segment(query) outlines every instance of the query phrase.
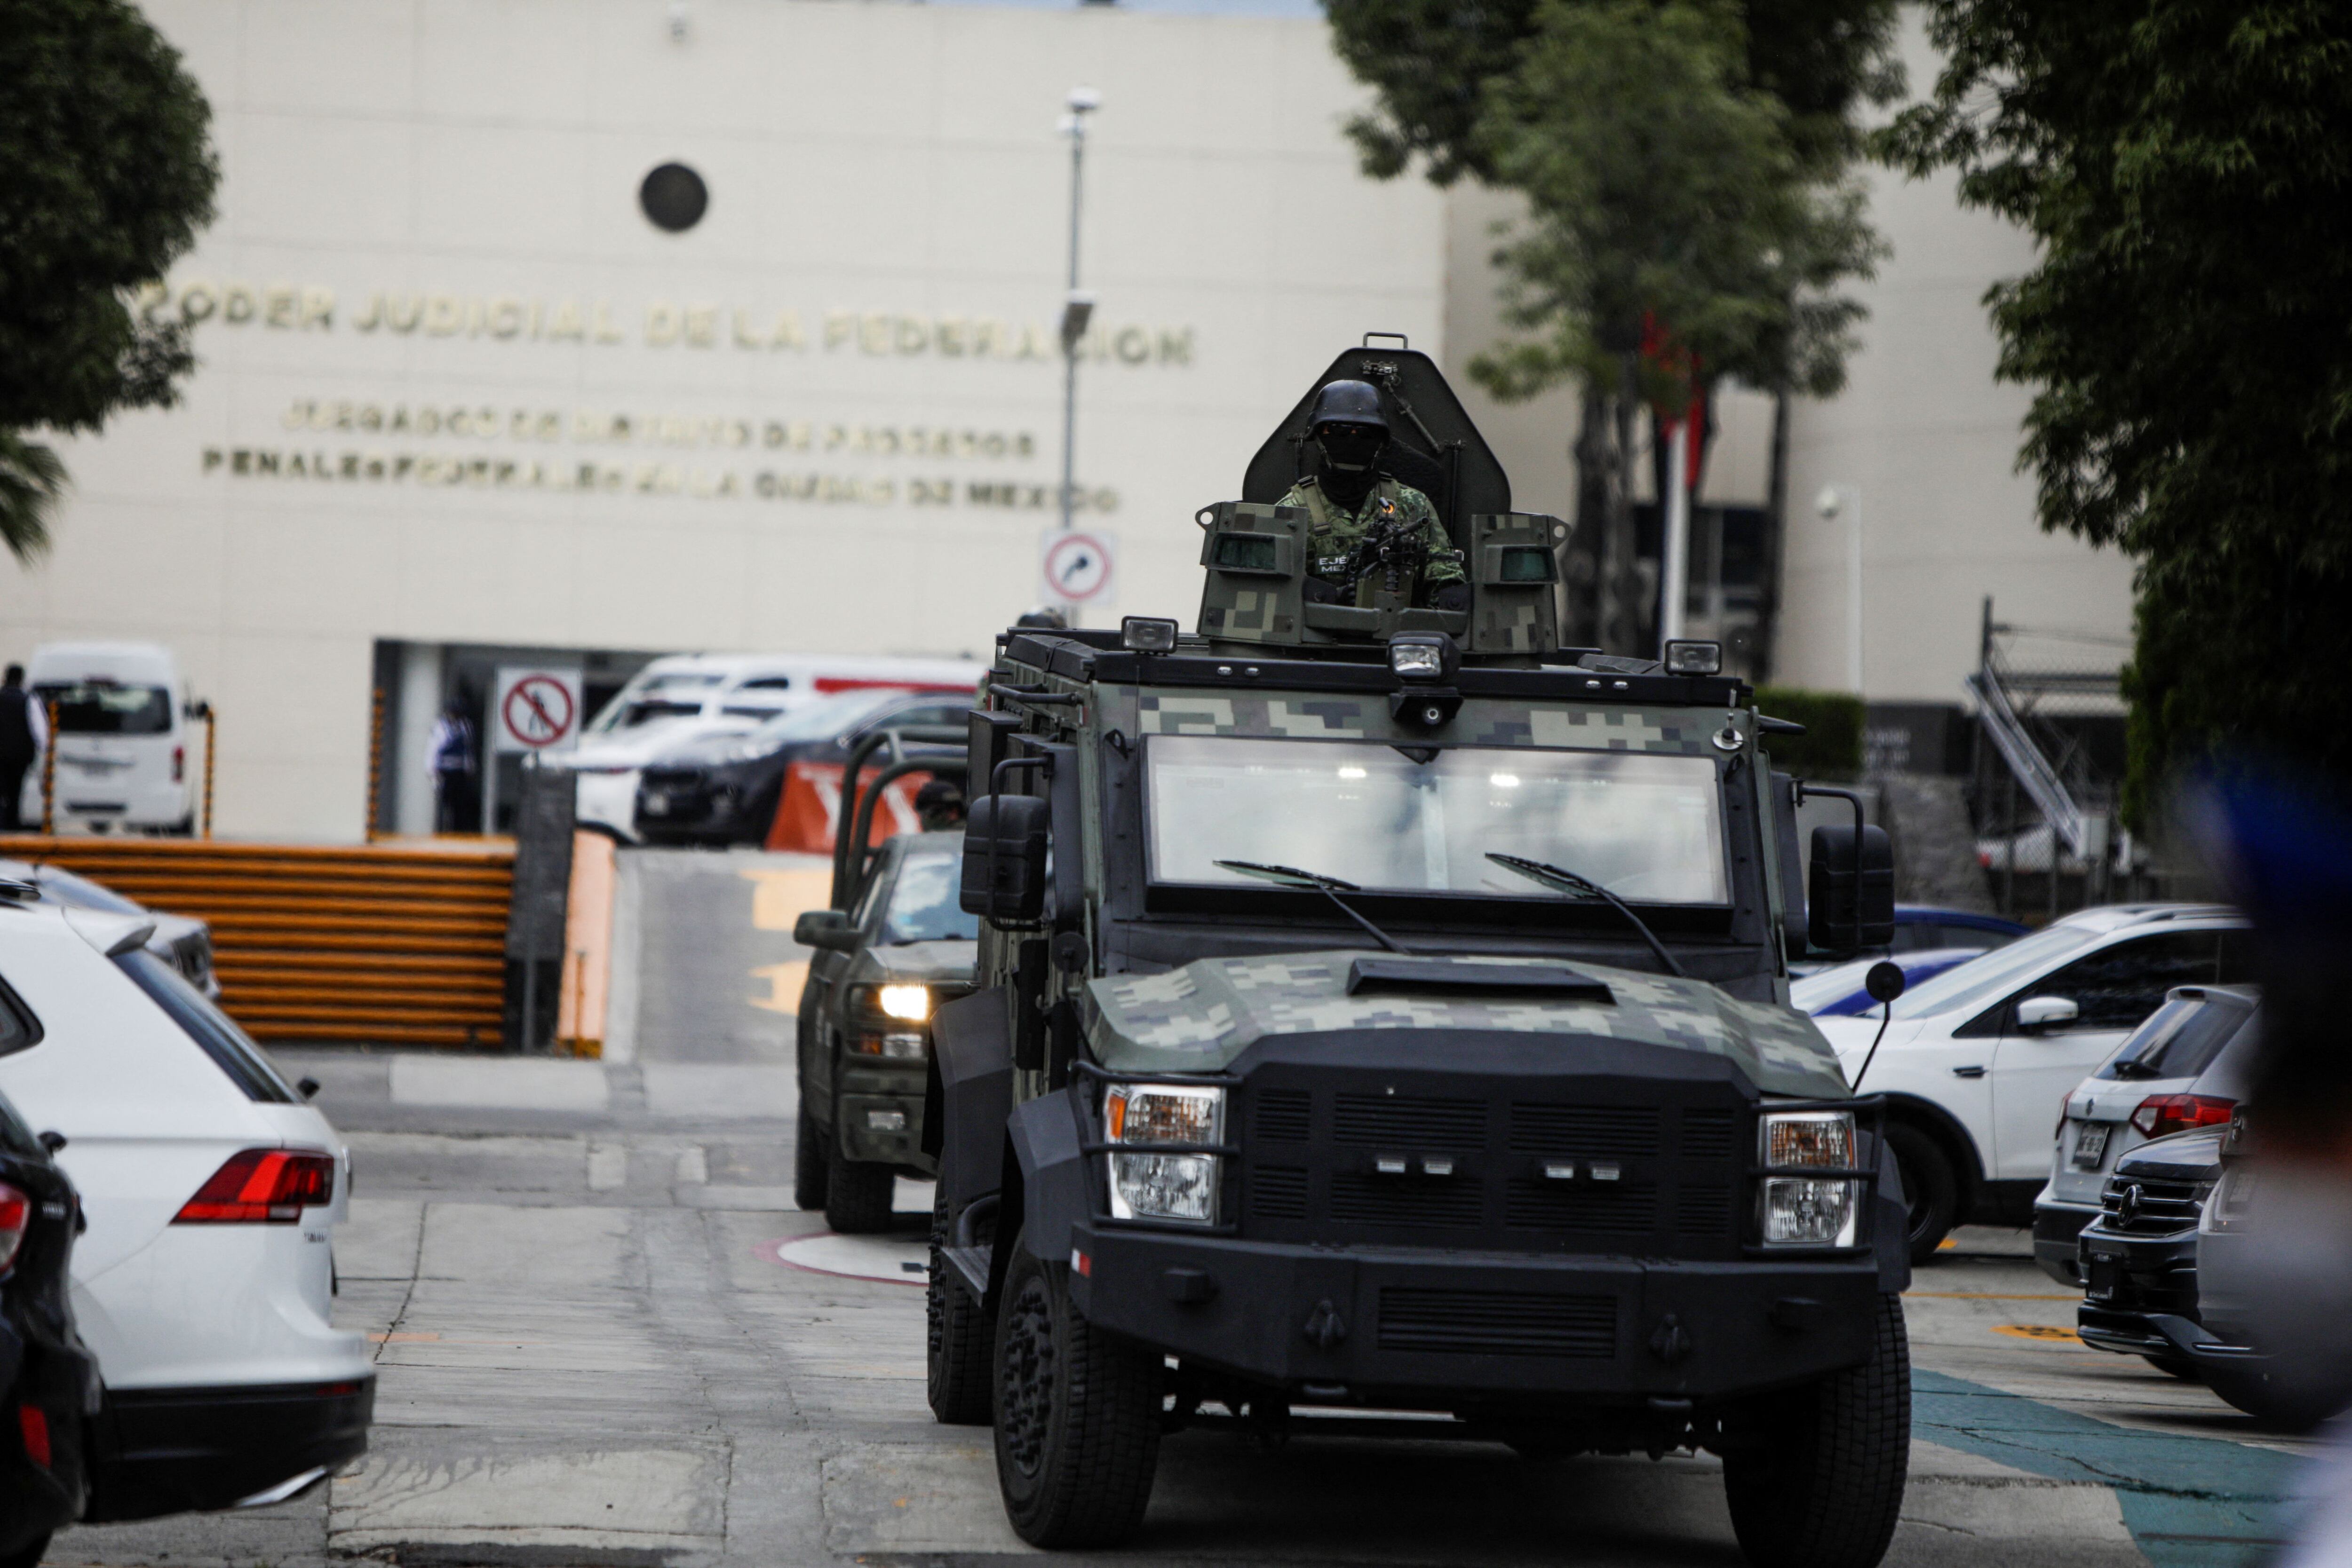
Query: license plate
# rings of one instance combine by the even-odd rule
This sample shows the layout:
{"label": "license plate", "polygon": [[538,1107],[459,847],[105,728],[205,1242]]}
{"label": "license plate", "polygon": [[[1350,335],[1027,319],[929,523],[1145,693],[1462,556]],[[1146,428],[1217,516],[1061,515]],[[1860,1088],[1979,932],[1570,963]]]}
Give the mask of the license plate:
{"label": "license plate", "polygon": [[2122,1273],[2121,1260],[2112,1256],[2092,1254],[2087,1260],[2085,1294],[2088,1299],[2102,1301],[2111,1301],[2115,1296]]}
{"label": "license plate", "polygon": [[2073,1158],[2074,1165],[2080,1168],[2096,1169],[2102,1162],[2111,1130],[2107,1123],[2078,1123]]}
{"label": "license plate", "polygon": [[643,799],[641,809],[644,814],[649,816],[660,816],[667,814],[669,808],[669,801],[666,796],[656,794],[649,794]]}

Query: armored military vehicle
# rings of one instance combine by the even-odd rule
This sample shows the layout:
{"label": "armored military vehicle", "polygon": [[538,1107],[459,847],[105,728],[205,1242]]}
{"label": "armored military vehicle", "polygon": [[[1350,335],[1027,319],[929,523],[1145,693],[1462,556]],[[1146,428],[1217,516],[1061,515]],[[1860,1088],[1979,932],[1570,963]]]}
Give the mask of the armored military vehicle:
{"label": "armored military vehicle", "polygon": [[[1019,1534],[1049,1548],[1115,1542],[1142,1521],[1163,1433],[1220,1423],[1305,1439],[1320,1431],[1486,1439],[1535,1455],[1707,1449],[1722,1456],[1732,1519],[1751,1562],[1822,1568],[1876,1563],[1896,1522],[1909,1442],[1904,1207],[1875,1101],[1853,1098],[1826,1042],[1787,1002],[1790,953],[1873,945],[1892,920],[1892,871],[1876,829],[1816,829],[1809,921],[1793,821],[1801,787],[1770,767],[1771,720],[1706,643],[1672,645],[1664,663],[1556,646],[1557,519],[1512,511],[1507,478],[1431,361],[1406,347],[1344,352],[1252,461],[1240,498],[1202,509],[1204,598],[1195,629],[1131,617],[1120,630],[1008,632],[973,717],[962,901],[980,919],[976,992],[939,1011],[923,1141],[940,1166],[929,1284],[929,1400],[941,1421],[992,1425],[1003,1500]],[[1378,386],[1393,437],[1383,468],[1425,494],[1464,557],[1468,608],[1418,605],[1409,580],[1311,596],[1316,519],[1277,501],[1317,459],[1304,417],[1320,386],[1345,378]]]}

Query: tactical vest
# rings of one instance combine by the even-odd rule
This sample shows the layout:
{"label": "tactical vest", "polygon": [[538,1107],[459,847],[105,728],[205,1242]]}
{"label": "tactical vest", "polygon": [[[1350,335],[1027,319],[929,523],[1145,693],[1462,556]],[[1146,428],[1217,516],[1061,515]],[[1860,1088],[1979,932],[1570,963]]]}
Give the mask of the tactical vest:
{"label": "tactical vest", "polygon": [[[1322,493],[1318,478],[1308,476],[1298,481],[1306,507],[1309,511],[1313,532],[1326,535],[1334,528],[1336,517],[1332,504]],[[1384,477],[1377,481],[1371,493],[1396,507],[1401,505],[1401,493],[1398,482],[1391,478]]]}

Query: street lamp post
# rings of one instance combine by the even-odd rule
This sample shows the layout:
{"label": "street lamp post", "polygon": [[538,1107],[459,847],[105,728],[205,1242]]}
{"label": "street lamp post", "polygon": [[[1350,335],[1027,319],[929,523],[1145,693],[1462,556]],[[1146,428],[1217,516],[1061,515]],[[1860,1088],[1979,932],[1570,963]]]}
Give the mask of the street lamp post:
{"label": "street lamp post", "polygon": [[1099,94],[1092,88],[1079,87],[1072,89],[1066,100],[1068,112],[1060,122],[1060,131],[1071,139],[1071,165],[1067,291],[1059,330],[1065,359],[1063,468],[1060,498],[1061,527],[1066,530],[1074,526],[1075,493],[1075,398],[1079,344],[1090,321],[1094,299],[1079,291],[1079,251],[1083,161],[1087,115],[1099,107]]}

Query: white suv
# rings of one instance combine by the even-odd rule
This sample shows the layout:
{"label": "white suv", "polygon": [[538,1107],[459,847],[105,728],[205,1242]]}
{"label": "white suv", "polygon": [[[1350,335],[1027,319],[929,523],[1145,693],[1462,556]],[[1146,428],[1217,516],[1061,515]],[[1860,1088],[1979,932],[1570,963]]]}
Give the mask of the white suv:
{"label": "white suv", "polygon": [[[1969,1222],[2029,1225],[2033,1198],[2048,1178],[2057,1125],[2068,1096],[2177,986],[2247,981],[2245,921],[2226,905],[2116,904],[2084,910],[1925,982],[1893,1003],[1884,1040],[1856,1092],[1888,1096],[1888,1145],[1897,1158],[1910,1207],[1913,1258],[1927,1260],[1954,1225]],[[1882,1019],[1871,1015],[1816,1018],[1852,1081],[1862,1069]]]}
{"label": "white suv", "polygon": [[140,1518],[287,1496],[365,1450],[375,1384],[364,1337],[330,1325],[332,1230],[348,1210],[349,1156],[338,1134],[217,1008],[144,946],[152,926],[147,917],[60,907],[26,882],[4,881],[0,892],[0,1088],[33,1126],[67,1138],[57,1159],[80,1193],[88,1223],[69,1265],[74,1313],[104,1382],[104,1406],[92,1428],[90,1521]]}

